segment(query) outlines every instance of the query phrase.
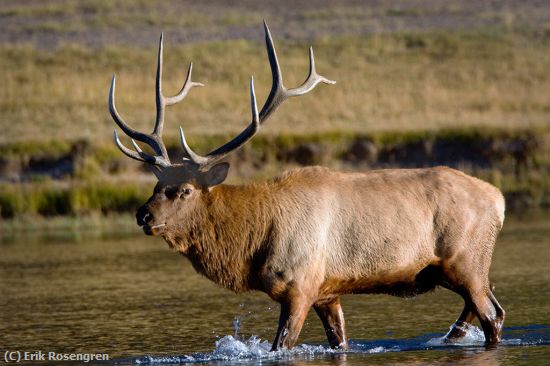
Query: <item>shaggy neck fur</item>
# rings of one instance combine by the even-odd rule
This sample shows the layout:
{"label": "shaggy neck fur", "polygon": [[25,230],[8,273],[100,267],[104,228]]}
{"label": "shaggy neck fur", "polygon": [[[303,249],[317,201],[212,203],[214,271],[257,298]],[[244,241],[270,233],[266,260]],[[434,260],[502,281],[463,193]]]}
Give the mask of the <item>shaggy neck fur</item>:
{"label": "shaggy neck fur", "polygon": [[266,183],[242,186],[234,186],[222,185],[214,187],[210,192],[204,194],[194,210],[192,219],[185,220],[172,232],[166,235],[165,239],[177,250],[187,256],[196,270],[214,282],[223,287],[239,293],[251,289],[261,289],[261,284],[257,282],[257,276],[252,276],[252,273],[258,273],[265,259],[265,243],[268,239],[273,216],[269,208],[273,206],[268,193],[269,187]]}

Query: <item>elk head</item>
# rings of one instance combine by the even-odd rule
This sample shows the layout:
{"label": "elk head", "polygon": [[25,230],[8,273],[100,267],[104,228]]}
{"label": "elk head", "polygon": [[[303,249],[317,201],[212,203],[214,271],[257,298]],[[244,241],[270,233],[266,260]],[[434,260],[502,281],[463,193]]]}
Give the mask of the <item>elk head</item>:
{"label": "elk head", "polygon": [[[156,122],[151,134],[142,133],[133,129],[121,118],[115,106],[115,76],[113,76],[108,101],[110,113],[115,122],[131,140],[135,151],[124,146],[114,130],[114,142],[123,153],[131,158],[151,164],[158,181],[154,189],[154,193],[146,203],[138,209],[136,216],[138,225],[142,226],[145,233],[149,235],[160,235],[183,220],[192,220],[194,208],[201,200],[201,196],[209,194],[211,188],[222,183],[227,177],[229,166],[228,162],[221,162],[228,154],[240,148],[258,132],[260,127],[268,118],[287,98],[305,94],[310,91],[319,83],[333,84],[336,83],[316,73],[313,52],[313,48],[309,49],[310,68],[308,76],[302,85],[296,88],[287,89],[283,84],[282,76],[270,31],[266,23],[264,23],[266,46],[272,74],[272,88],[260,112],[257,107],[253,77],[250,83],[250,89],[252,116],[250,124],[236,137],[222,146],[203,156],[194,152],[188,145],[182,128],[180,126],[180,139],[184,154],[183,162],[175,163],[171,162],[162,139],[163,126],[166,106],[173,105],[183,100],[192,88],[203,84],[191,81],[192,64],[190,64],[185,82],[177,95],[170,97],[163,96],[162,87],[163,37],[161,33],[159,45],[156,81]],[[135,140],[148,145],[154,151],[155,155],[144,152]]]}

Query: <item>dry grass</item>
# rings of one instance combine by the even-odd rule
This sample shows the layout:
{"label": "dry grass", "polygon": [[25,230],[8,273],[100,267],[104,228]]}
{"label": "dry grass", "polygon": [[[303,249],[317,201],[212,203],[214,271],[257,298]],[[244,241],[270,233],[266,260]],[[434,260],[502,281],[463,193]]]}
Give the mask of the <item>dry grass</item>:
{"label": "dry grass", "polygon": [[[334,131],[367,132],[385,130],[431,130],[479,126],[506,128],[550,127],[550,44],[546,38],[527,33],[487,30],[465,33],[426,33],[324,38],[314,42],[318,71],[339,82],[333,86],[322,85],[310,95],[289,101],[266,126],[263,133],[304,133]],[[58,140],[82,138],[110,140],[114,124],[107,113],[106,102],[111,73],[117,72],[117,100],[119,109],[128,122],[140,129],[149,130],[154,117],[154,95],[155,49],[112,47],[96,50],[68,45],[51,52],[40,51],[31,46],[2,46],[0,54],[0,127],[2,131],[0,142]],[[168,37],[166,46],[165,89],[168,94],[175,93],[184,79],[188,61],[195,62],[194,79],[205,83],[208,87],[194,90],[182,104],[168,110],[166,134],[174,136],[180,123],[191,135],[207,135],[239,131],[249,121],[248,78],[254,73],[259,100],[264,100],[270,85],[270,76],[263,43],[245,41],[211,42],[186,46],[174,46]],[[307,44],[278,41],[277,46],[287,85],[294,85],[302,81],[307,72]]]}

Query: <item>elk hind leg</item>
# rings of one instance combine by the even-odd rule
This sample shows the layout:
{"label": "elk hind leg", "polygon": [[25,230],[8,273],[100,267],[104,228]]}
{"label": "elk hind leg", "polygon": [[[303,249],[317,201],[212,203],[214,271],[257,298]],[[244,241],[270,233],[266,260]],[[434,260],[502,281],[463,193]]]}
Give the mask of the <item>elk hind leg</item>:
{"label": "elk hind leg", "polygon": [[494,288],[492,285],[491,288],[488,293],[488,296],[491,302],[495,309],[496,313],[496,319],[495,324],[498,329],[498,336],[499,340],[501,339],[502,335],[502,330],[505,317],[505,312],[504,310],[499,303],[493,293]]}
{"label": "elk hind leg", "polygon": [[[500,306],[495,306],[491,298],[494,297],[489,289],[487,292],[483,291],[473,294],[471,301],[473,305],[474,311],[480,322],[485,336],[485,342],[487,346],[495,345],[500,342],[501,338],[503,317],[504,317],[504,312]],[[503,313],[499,313],[501,309]]]}
{"label": "elk hind leg", "polygon": [[[501,340],[502,328],[505,313],[492,292],[492,288],[486,274],[473,274],[464,265],[459,267],[455,266],[447,266],[440,284],[441,285],[459,294],[464,298],[465,304],[463,311],[455,323],[445,337],[446,342],[450,343],[455,342],[466,335],[475,317],[479,319],[482,328],[485,336],[486,344],[491,345],[498,343]],[[452,272],[447,268],[453,268]]]}
{"label": "elk hind leg", "polygon": [[333,301],[314,304],[314,309],[322,322],[331,348],[348,350],[348,344],[345,331],[345,325],[343,313],[340,302],[340,298],[336,297]]}

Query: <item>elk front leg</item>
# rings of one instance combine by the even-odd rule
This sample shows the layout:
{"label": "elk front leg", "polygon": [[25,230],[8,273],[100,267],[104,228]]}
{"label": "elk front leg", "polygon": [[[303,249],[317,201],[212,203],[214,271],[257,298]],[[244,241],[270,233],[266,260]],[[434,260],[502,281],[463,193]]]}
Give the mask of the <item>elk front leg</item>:
{"label": "elk front leg", "polygon": [[290,300],[289,302],[281,303],[281,309],[278,328],[277,332],[271,351],[277,351],[284,348],[289,349],[293,347],[297,340],[300,333],[301,329],[310,307],[310,304],[304,299],[298,299],[294,300]]}
{"label": "elk front leg", "polygon": [[341,306],[339,297],[336,297],[335,299],[327,303],[320,303],[314,304],[314,308],[322,322],[331,348],[336,348],[345,350],[349,349],[345,332],[345,325],[343,313]]}

